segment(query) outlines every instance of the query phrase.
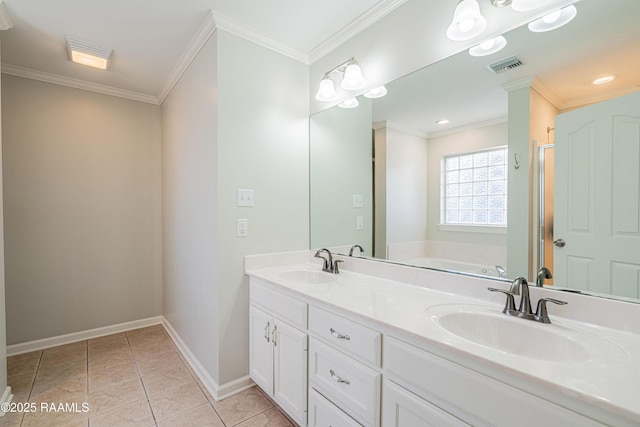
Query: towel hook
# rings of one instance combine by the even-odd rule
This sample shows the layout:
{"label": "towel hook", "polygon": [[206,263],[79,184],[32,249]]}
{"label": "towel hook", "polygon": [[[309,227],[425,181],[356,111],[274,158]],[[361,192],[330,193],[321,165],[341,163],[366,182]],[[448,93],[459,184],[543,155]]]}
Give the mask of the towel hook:
{"label": "towel hook", "polygon": [[515,166],[514,167],[515,169],[519,169],[520,165],[518,159],[517,153],[514,153]]}

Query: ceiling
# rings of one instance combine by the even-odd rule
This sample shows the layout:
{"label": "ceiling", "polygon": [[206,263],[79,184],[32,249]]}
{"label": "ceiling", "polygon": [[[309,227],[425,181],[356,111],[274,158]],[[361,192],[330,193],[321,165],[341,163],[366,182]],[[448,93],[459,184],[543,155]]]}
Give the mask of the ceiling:
{"label": "ceiling", "polygon": [[[98,1],[94,0],[0,0],[4,4],[14,28],[2,33],[2,58],[3,72],[80,87],[85,83],[97,87],[111,88],[119,95],[150,102],[160,102],[179,75],[181,63],[188,59],[189,50],[197,48],[198,37],[214,28],[229,28],[235,32],[259,41],[302,61],[308,60],[310,53],[346,27],[361,25],[360,21],[371,22],[407,0],[125,0]],[[109,71],[99,71],[69,62],[66,55],[65,39],[66,35],[113,51],[112,61]]]}
{"label": "ceiling", "polygon": [[[502,51],[487,57],[472,57],[465,51],[388,84],[388,96],[374,101],[374,122],[385,122],[399,129],[425,136],[433,136],[484,122],[489,123],[507,119],[507,88],[530,83],[533,77],[533,86],[560,110],[566,110],[620,95],[640,90],[640,24],[640,0],[581,0],[575,4],[578,10],[576,18],[565,27],[546,33],[532,33],[524,26],[505,34],[508,44]],[[520,58],[524,65],[497,75],[487,69],[487,65],[512,56]],[[606,85],[596,86],[591,83],[593,79],[615,73],[619,78]],[[443,126],[435,124],[438,119],[449,119],[450,123]]]}

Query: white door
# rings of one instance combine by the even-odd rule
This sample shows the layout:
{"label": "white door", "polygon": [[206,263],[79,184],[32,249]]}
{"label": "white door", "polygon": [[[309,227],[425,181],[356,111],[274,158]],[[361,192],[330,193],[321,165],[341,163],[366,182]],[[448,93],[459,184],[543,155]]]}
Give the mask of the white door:
{"label": "white door", "polygon": [[307,425],[307,370],[308,358],[307,335],[293,327],[281,321],[276,321],[273,340],[274,352],[274,374],[275,378],[274,389],[274,398],[279,405],[302,426]]}
{"label": "white door", "polygon": [[563,114],[557,117],[555,125],[555,216],[554,285],[636,298],[640,297],[640,91],[631,94]]}
{"label": "white door", "polygon": [[254,382],[270,395],[273,395],[273,359],[272,332],[274,321],[272,317],[266,313],[250,305],[250,376]]}

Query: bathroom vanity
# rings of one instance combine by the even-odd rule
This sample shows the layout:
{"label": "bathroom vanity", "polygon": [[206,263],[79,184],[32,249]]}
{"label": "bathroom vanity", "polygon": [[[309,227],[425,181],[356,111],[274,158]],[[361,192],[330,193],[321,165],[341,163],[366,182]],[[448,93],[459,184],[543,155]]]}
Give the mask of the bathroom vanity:
{"label": "bathroom vanity", "polygon": [[[618,329],[600,313],[587,320],[595,299],[579,295],[552,293],[555,298],[568,300],[567,306],[549,308],[552,324],[544,324],[503,314],[504,297],[488,291],[487,287],[508,287],[509,283],[341,256],[340,275],[321,271],[321,262],[307,252],[246,257],[245,269],[250,278],[250,377],[300,425],[319,426],[508,426],[636,426],[640,424],[640,335],[632,321]],[[616,301],[595,300],[601,310],[613,310],[619,316],[640,318],[638,305]],[[547,296],[548,289],[532,289],[532,302]]]}

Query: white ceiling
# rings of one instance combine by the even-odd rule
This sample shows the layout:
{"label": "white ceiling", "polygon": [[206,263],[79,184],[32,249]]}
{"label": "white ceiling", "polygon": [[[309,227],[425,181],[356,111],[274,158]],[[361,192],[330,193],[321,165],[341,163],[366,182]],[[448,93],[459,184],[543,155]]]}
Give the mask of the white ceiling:
{"label": "white ceiling", "polygon": [[[255,39],[259,39],[303,62],[313,50],[347,26],[357,24],[359,18],[381,16],[406,0],[127,0],[100,1],[96,0],[0,0],[4,4],[14,28],[2,33],[2,65],[5,72],[64,83],[85,82],[119,90],[124,95],[149,101],[160,100],[171,85],[177,69],[205,26],[226,26]],[[95,70],[69,62],[66,57],[65,38],[68,35],[101,47],[113,49],[112,64],[107,72]]]}

